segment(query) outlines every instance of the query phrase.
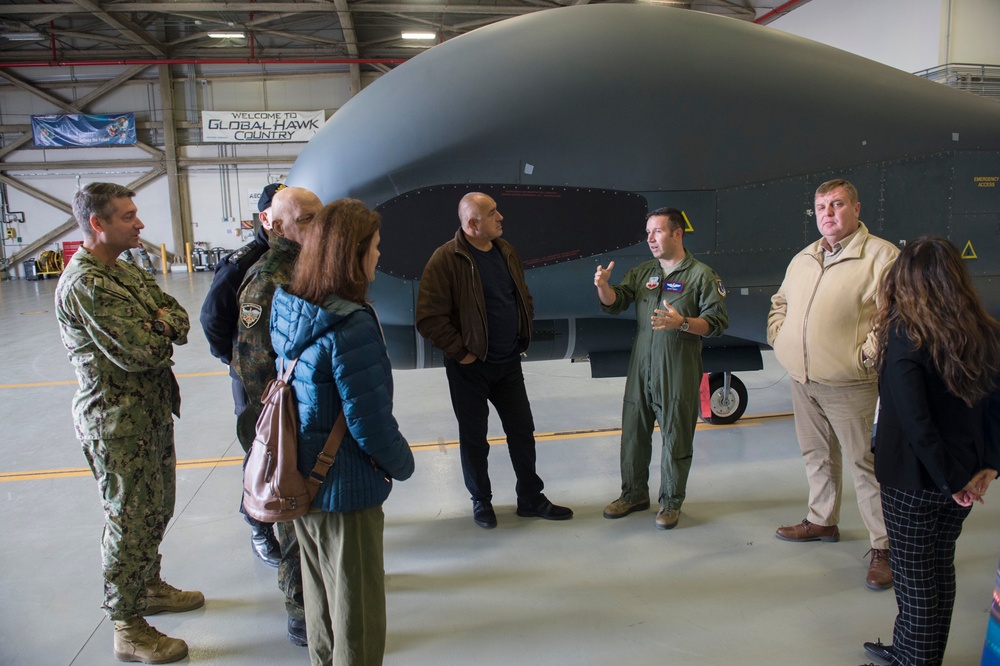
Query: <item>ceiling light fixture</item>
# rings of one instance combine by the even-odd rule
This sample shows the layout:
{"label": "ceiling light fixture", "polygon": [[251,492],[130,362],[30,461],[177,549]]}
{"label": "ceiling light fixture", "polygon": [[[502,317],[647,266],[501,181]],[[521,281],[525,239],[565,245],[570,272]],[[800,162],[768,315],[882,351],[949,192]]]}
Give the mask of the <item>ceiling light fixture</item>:
{"label": "ceiling light fixture", "polygon": [[245,32],[209,32],[208,35],[210,38],[229,39],[240,39],[245,38]]}
{"label": "ceiling light fixture", "polygon": [[436,33],[430,32],[402,32],[402,38],[412,40],[431,40],[436,39],[437,36]]}
{"label": "ceiling light fixture", "polygon": [[0,34],[0,36],[10,41],[36,41],[43,40],[44,36],[38,32],[5,32]]}

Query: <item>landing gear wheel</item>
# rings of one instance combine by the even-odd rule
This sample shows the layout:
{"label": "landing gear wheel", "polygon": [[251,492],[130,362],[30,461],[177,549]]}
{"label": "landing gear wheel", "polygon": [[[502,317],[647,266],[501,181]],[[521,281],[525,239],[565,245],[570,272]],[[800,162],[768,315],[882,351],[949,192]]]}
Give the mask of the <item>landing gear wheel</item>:
{"label": "landing gear wheel", "polygon": [[742,381],[734,375],[730,374],[730,388],[727,396],[725,392],[725,378],[724,373],[711,373],[709,377],[709,388],[711,415],[704,419],[707,423],[718,425],[735,423],[745,412],[748,401],[748,396],[746,388]]}

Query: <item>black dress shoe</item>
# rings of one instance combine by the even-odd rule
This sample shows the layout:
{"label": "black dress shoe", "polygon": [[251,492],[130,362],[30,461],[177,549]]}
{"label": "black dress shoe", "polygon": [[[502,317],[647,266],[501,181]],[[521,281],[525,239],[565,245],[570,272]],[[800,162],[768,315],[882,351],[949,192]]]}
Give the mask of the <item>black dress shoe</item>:
{"label": "black dress shoe", "polygon": [[289,617],[287,627],[289,641],[295,645],[303,647],[307,646],[306,624],[305,620],[301,620]]}
{"label": "black dress shoe", "polygon": [[255,555],[267,564],[273,567],[278,567],[280,560],[280,548],[270,526],[259,530],[255,529],[252,534],[251,541],[253,551]]}
{"label": "black dress shoe", "polygon": [[549,500],[542,496],[539,502],[533,506],[518,506],[516,513],[522,517],[538,517],[549,520],[567,520],[573,517],[573,512],[570,508],[552,504]]}
{"label": "black dress shoe", "polygon": [[867,654],[875,658],[891,663],[892,659],[893,651],[892,645],[884,645],[879,638],[879,640],[875,642],[866,642],[862,645]]}
{"label": "black dress shoe", "polygon": [[484,500],[473,500],[473,514],[474,522],[479,526],[485,529],[491,529],[497,527],[497,520],[495,512],[490,501]]}

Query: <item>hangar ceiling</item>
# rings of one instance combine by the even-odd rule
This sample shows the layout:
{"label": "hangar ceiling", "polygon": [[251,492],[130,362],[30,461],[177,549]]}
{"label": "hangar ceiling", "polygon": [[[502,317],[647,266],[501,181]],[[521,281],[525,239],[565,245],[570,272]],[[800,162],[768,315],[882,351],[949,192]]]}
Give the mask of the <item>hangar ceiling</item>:
{"label": "hangar ceiling", "polygon": [[[101,64],[241,63],[270,62],[340,64],[383,71],[439,43],[496,21],[546,9],[606,0],[300,0],[218,1],[153,0],[143,2],[88,0],[0,0],[0,67]],[[810,0],[633,0],[639,2],[704,12],[766,24]],[[402,39],[403,31],[430,32],[434,38],[424,42]],[[231,33],[230,37],[209,36],[220,32]]]}
{"label": "hangar ceiling", "polygon": [[[17,87],[41,99],[58,113],[87,113],[90,105],[134,78],[159,78],[161,118],[145,118],[138,124],[140,139],[135,146],[147,155],[95,162],[86,156],[76,160],[34,160],[31,125],[0,121],[0,226],[8,224],[6,208],[8,186],[69,215],[71,206],[14,174],[58,170],[69,173],[94,166],[147,170],[127,185],[135,190],[164,176],[167,182],[174,253],[179,253],[194,236],[185,180],[178,175],[187,169],[261,164],[261,156],[223,152],[217,157],[181,155],[185,134],[198,133],[201,123],[175,116],[172,81],[181,69],[170,65],[190,65],[228,76],[309,75],[316,72],[348,72],[352,95],[362,91],[362,72],[385,72],[439,43],[503,19],[569,5],[610,2],[615,0],[125,0],[0,0],[0,91]],[[620,0],[699,11],[765,24],[810,1],[804,0]],[[8,248],[0,243],[0,278],[8,267],[34,255],[76,227],[72,217],[6,256]],[[96,87],[71,99],[58,86],[66,81],[88,80]],[[403,31],[431,32],[434,38],[425,42],[403,39]],[[292,155],[267,155],[268,165],[291,164]],[[95,66],[95,76],[82,75],[81,68]],[[601,35],[588,35],[581,38],[599,40]]]}

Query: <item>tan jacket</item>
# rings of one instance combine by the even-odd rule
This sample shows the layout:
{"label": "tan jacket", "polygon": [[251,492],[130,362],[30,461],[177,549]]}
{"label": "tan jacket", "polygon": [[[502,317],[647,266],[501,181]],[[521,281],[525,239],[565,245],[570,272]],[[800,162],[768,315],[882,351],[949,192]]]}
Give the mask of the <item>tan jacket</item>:
{"label": "tan jacket", "polygon": [[824,262],[822,242],[817,240],[792,258],[778,292],[773,297],[767,325],[767,338],[777,358],[792,379],[801,383],[811,381],[833,386],[846,386],[877,382],[876,372],[862,363],[862,352],[872,360],[878,355],[870,320],[876,309],[876,294],[883,275],[898,254],[898,249],[889,242],[869,234],[862,222],[858,230],[836,258]]}

